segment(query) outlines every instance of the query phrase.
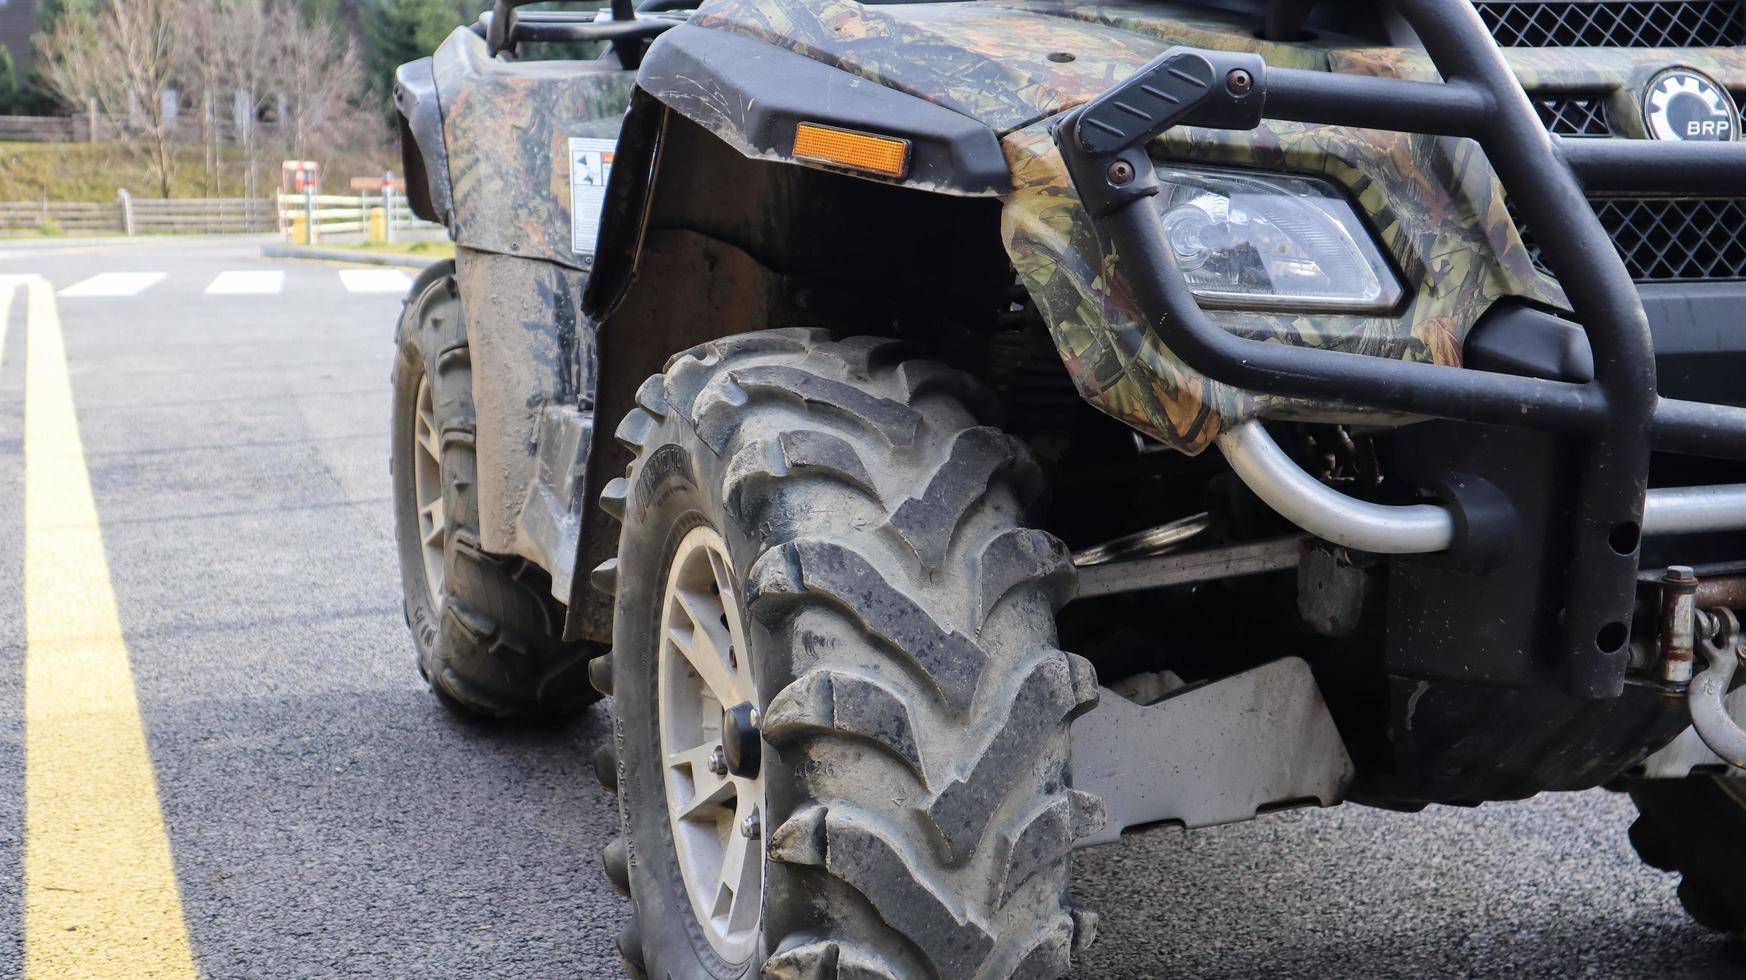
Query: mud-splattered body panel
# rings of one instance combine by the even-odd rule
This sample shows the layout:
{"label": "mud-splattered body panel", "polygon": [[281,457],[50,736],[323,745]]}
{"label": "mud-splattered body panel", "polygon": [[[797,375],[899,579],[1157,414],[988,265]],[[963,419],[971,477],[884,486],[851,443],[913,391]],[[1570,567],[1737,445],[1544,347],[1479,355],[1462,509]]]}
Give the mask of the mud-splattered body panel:
{"label": "mud-splattered body panel", "polygon": [[572,247],[570,138],[615,138],[635,83],[635,74],[601,62],[508,62],[489,58],[483,40],[462,29],[439,51],[435,66],[439,89],[445,97],[444,116],[455,213],[455,235],[458,245],[480,251],[522,256],[582,268],[587,263]]}

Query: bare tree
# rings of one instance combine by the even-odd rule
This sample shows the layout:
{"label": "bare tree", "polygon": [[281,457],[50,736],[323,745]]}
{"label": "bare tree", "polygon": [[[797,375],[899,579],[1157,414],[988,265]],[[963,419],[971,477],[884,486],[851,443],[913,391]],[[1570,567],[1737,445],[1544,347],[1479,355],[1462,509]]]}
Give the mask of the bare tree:
{"label": "bare tree", "polygon": [[216,59],[220,75],[229,91],[229,110],[236,122],[235,138],[243,159],[246,197],[259,197],[260,156],[262,149],[262,133],[256,122],[274,100],[278,43],[271,31],[269,14],[261,0],[233,0],[221,10],[217,20],[215,34]]}
{"label": "bare tree", "polygon": [[223,102],[228,83],[224,76],[223,51],[219,25],[228,5],[221,0],[186,3],[187,17],[184,26],[184,63],[180,73],[200,108],[199,128],[204,156],[206,195],[214,198],[222,196],[222,182],[225,158],[224,151]]}
{"label": "bare tree", "polygon": [[269,30],[275,42],[274,84],[283,97],[288,117],[279,120],[284,146],[294,159],[309,159],[321,157],[340,147],[365,147],[381,142],[380,115],[358,105],[366,90],[364,73],[356,44],[327,21],[308,21],[294,3],[281,2],[268,13]]}
{"label": "bare tree", "polygon": [[64,15],[53,30],[38,41],[45,78],[58,96],[77,108],[92,105],[112,117],[126,119],[127,145],[146,156],[164,198],[172,193],[176,157],[171,151],[178,73],[184,68],[186,45],[183,32],[191,0],[111,0],[92,16]]}

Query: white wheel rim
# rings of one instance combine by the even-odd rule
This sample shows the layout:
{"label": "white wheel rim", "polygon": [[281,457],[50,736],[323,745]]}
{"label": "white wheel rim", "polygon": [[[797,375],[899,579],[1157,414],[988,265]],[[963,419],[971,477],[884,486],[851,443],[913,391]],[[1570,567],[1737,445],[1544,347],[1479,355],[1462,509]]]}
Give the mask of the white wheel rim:
{"label": "white wheel rim", "polygon": [[[764,787],[761,772],[750,778],[712,772],[709,759],[721,746],[725,710],[739,704],[759,704],[724,541],[712,528],[700,526],[687,533],[675,551],[663,596],[657,683],[662,766],[670,824],[682,878],[696,919],[716,953],[731,964],[747,960],[757,942],[762,905]],[[755,836],[744,832],[748,819],[754,822]]]}
{"label": "white wheel rim", "polygon": [[414,459],[413,468],[415,497],[425,579],[433,610],[439,607],[444,573],[443,553],[447,530],[441,471],[441,443],[435,420],[431,393],[427,378],[421,376],[417,391],[413,424]]}

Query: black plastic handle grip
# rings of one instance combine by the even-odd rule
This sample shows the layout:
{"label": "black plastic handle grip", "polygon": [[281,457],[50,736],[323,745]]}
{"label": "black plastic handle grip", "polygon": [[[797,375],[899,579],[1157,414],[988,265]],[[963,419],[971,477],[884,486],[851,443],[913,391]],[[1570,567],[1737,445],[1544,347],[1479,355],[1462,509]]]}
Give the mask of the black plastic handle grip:
{"label": "black plastic handle grip", "polygon": [[1158,187],[1155,169],[1145,151],[1145,144],[1173,126],[1187,124],[1229,129],[1251,129],[1258,125],[1265,105],[1265,62],[1256,54],[1205,51],[1178,47],[1168,50],[1115,87],[1065,115],[1055,134],[1082,202],[1093,217],[1102,218],[1140,198],[1156,194]]}
{"label": "black plastic handle grip", "polygon": [[1151,140],[1170,127],[1183,123],[1231,129],[1253,129],[1261,119],[1265,99],[1264,60],[1254,54],[1210,52],[1172,47],[1120,84],[1084,105],[1074,115],[1075,137],[1080,147],[1094,156],[1112,156]]}

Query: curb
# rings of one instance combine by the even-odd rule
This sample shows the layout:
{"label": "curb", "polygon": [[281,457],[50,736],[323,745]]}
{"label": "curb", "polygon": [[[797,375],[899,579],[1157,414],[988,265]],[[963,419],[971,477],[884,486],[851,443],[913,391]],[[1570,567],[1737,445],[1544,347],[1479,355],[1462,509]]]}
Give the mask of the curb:
{"label": "curb", "polygon": [[273,243],[262,246],[261,253],[263,257],[343,262],[357,264],[403,267],[422,269],[440,260],[408,255],[381,254],[350,250]]}

